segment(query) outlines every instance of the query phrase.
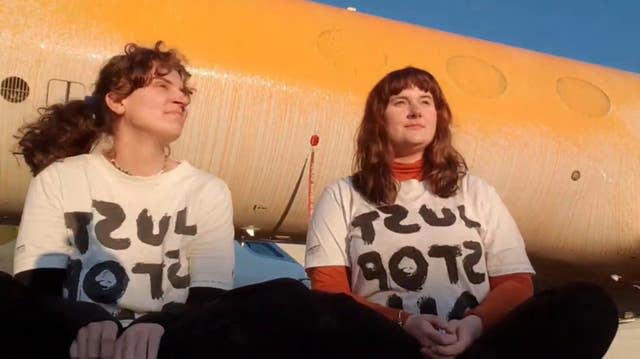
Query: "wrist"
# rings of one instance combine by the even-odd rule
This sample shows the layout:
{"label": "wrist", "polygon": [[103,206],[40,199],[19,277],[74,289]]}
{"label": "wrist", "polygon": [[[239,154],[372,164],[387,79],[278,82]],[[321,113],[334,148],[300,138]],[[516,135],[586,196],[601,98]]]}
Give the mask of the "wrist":
{"label": "wrist", "polygon": [[461,320],[466,323],[467,328],[469,328],[471,334],[474,340],[481,336],[483,332],[483,327],[482,318],[477,315],[473,314],[471,314],[466,316]]}
{"label": "wrist", "polygon": [[404,328],[408,320],[411,315],[410,313],[407,313],[401,310],[399,310],[397,314],[397,318],[396,321],[398,325],[402,328]]}

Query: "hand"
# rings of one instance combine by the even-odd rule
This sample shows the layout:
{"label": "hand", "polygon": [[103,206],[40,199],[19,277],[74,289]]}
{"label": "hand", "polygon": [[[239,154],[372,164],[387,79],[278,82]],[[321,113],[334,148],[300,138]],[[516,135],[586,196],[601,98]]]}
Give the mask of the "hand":
{"label": "hand", "polygon": [[475,340],[481,336],[482,332],[482,321],[479,316],[470,315],[460,320],[452,320],[448,322],[457,337],[457,342],[447,345],[437,345],[430,348],[423,348],[422,353],[436,358],[445,357],[454,357],[464,352]]}
{"label": "hand", "polygon": [[156,359],[157,357],[161,338],[164,333],[164,329],[161,325],[153,323],[139,323],[133,325],[126,329],[116,342],[115,347],[115,359]]}
{"label": "hand", "polygon": [[411,315],[406,321],[403,328],[419,342],[423,348],[438,345],[444,346],[453,344],[459,339],[453,334],[454,332],[447,321],[434,315],[423,314],[421,315]]}
{"label": "hand", "polygon": [[71,358],[85,359],[92,358],[113,358],[114,355],[115,343],[118,331],[118,325],[113,321],[101,321],[99,322],[93,322],[79,329],[77,335],[70,348],[69,353]]}

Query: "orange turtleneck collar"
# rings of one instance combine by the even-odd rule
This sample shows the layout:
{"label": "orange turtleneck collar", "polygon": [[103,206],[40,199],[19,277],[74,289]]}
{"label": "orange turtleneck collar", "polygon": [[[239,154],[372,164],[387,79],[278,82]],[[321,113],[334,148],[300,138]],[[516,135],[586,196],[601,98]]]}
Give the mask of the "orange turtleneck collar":
{"label": "orange turtleneck collar", "polygon": [[394,178],[400,181],[404,181],[412,179],[422,180],[423,158],[417,161],[412,163],[399,163],[394,161],[392,165],[392,170]]}

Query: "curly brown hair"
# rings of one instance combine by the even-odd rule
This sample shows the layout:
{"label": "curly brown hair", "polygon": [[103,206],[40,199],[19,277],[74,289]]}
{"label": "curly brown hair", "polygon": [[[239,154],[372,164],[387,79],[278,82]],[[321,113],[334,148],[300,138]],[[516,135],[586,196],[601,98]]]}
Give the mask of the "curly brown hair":
{"label": "curly brown hair", "polygon": [[100,71],[92,95],[84,100],[74,100],[61,104],[56,104],[40,109],[41,114],[37,120],[23,126],[15,137],[18,139],[18,150],[14,154],[23,155],[34,176],[50,164],[59,159],[90,152],[103,134],[113,134],[115,115],[108,107],[104,99],[109,93],[114,100],[120,100],[128,96],[137,89],[146,86],[156,77],[165,75],[175,70],[181,76],[183,83],[183,91],[188,97],[194,91],[186,85],[191,75],[184,66],[185,61],[183,56],[173,49],[163,50],[163,41],[157,41],[153,48],[147,48],[131,43],[125,45],[124,54],[113,56]]}
{"label": "curly brown hair", "polygon": [[437,122],[434,138],[423,151],[423,179],[429,183],[432,192],[441,197],[448,197],[454,194],[458,189],[460,179],[467,173],[467,166],[462,156],[452,145],[450,127],[452,119],[452,113],[441,88],[433,75],[424,70],[412,67],[408,67],[389,73],[376,84],[369,94],[366,102],[364,115],[357,132],[352,181],[356,190],[371,203],[378,205],[389,205],[394,203],[397,195],[398,183],[393,177],[392,169],[393,157],[389,137],[386,130],[384,114],[391,96],[399,94],[404,89],[415,87],[432,94],[437,113]]}

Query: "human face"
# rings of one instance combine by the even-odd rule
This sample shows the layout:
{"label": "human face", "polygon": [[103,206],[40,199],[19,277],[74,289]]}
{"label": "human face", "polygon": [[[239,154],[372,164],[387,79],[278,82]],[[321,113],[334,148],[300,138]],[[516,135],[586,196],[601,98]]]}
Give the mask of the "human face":
{"label": "human face", "polygon": [[394,152],[394,156],[396,160],[405,160],[413,162],[421,158],[424,150],[433,140],[436,128],[437,120],[437,114],[432,93],[424,91],[416,87],[411,87],[403,90],[399,93],[390,97],[384,114],[385,122],[385,127]]}
{"label": "human face", "polygon": [[155,76],[148,85],[137,89],[121,101],[123,111],[121,117],[122,122],[119,126],[121,130],[131,129],[138,133],[143,133],[155,139],[160,143],[167,144],[177,139],[180,135],[186,119],[187,109],[190,99],[184,92],[184,83],[178,72],[174,70],[163,76]]}

